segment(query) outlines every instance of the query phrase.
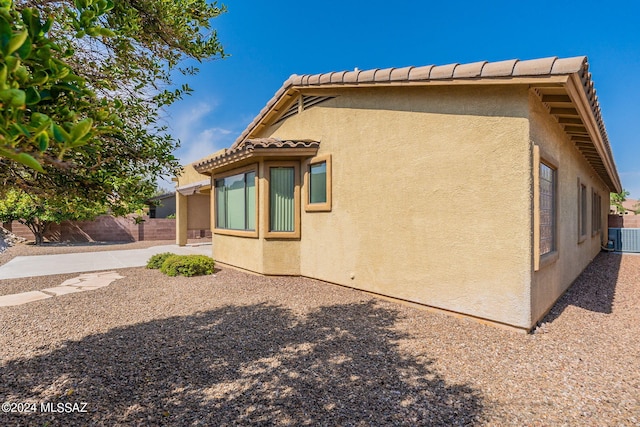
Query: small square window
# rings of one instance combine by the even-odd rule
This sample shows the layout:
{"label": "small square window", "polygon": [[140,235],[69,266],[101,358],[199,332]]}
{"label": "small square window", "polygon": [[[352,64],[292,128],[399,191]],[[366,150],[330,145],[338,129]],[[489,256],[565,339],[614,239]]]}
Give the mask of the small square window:
{"label": "small square window", "polygon": [[332,183],[331,174],[332,172],[331,155],[319,156],[308,161],[304,179],[306,191],[305,206],[305,211],[331,211],[332,207]]}
{"label": "small square window", "polygon": [[309,168],[309,204],[322,203],[326,203],[327,199],[326,189],[327,191],[326,180],[326,175],[327,165],[326,160],[315,164],[311,164]]}

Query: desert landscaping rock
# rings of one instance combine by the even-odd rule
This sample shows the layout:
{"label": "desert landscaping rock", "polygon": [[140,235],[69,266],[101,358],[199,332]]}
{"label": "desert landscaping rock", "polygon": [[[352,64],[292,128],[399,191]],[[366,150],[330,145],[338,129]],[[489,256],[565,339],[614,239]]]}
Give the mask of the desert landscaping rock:
{"label": "desert landscaping rock", "polygon": [[[358,291],[304,278],[259,276],[221,268],[211,276],[170,278],[153,269],[133,268],[118,270],[122,278],[103,288],[0,309],[0,400],[18,402],[87,403],[87,413],[0,414],[0,425],[139,425],[143,426],[315,425],[379,426],[384,425],[513,425],[546,426],[566,425],[631,426],[640,424],[640,330],[640,256],[600,254],[532,334],[522,334],[374,298]],[[45,277],[59,284],[74,277],[63,275]],[[1,288],[14,279],[0,281]]]}

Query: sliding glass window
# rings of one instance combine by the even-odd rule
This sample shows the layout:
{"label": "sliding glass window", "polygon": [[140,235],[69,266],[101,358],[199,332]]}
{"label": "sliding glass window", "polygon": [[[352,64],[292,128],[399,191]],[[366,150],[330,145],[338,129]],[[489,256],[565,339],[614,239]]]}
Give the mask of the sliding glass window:
{"label": "sliding glass window", "polygon": [[255,171],[233,175],[215,180],[215,184],[216,228],[221,229],[254,231],[256,228],[256,204]]}

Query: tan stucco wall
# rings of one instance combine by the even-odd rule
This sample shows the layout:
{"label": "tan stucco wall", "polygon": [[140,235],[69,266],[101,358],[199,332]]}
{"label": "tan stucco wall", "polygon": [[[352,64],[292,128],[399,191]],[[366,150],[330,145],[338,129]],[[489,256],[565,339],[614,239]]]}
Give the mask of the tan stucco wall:
{"label": "tan stucco wall", "polygon": [[[187,164],[189,165],[184,166],[181,174],[177,176],[177,187],[179,187],[203,181],[209,179],[209,176],[201,174],[197,172],[192,164]],[[222,154],[225,150],[219,150],[198,160],[193,163],[198,163],[202,161]]]}
{"label": "tan stucco wall", "polygon": [[[540,146],[540,157],[557,165],[558,193],[558,260],[545,266],[533,274],[531,310],[532,316],[532,324],[539,320],[599,252],[602,239],[606,239],[607,227],[607,214],[609,206],[609,190],[568,138],[558,123],[552,118],[536,96],[532,94],[530,98],[531,143]],[[579,244],[578,220],[579,222],[578,179],[587,186],[587,238]],[[592,236],[591,229],[592,224],[591,211],[592,203],[591,194],[593,187],[598,191],[602,199],[602,209],[601,216],[602,232]]]}
{"label": "tan stucco wall", "polygon": [[292,117],[260,135],[281,138],[311,138],[321,141],[319,155],[331,153],[333,172],[333,208],[331,212],[302,212],[302,235],[300,243],[300,271],[302,275],[522,327],[528,327],[530,319],[529,287],[531,274],[531,148],[529,140],[527,87],[432,87],[418,88],[343,89],[335,98]]}
{"label": "tan stucco wall", "polygon": [[213,258],[219,262],[248,270],[254,272],[263,273],[263,268],[262,249],[263,243],[262,239],[248,238],[224,235],[214,233],[212,238],[213,248]]}
{"label": "tan stucco wall", "polygon": [[183,195],[176,191],[176,244],[182,246],[186,245],[188,240],[187,219],[188,215],[187,204],[187,196]]}
{"label": "tan stucco wall", "polygon": [[[267,194],[266,185],[266,172],[269,162],[261,161],[257,164],[258,188],[257,217],[258,221],[258,237],[240,237],[221,234],[214,232],[212,241],[213,245],[213,256],[216,261],[251,271],[269,275],[300,275],[300,246],[299,239],[266,239],[266,218],[267,206],[265,194]],[[215,199],[212,194],[212,212],[215,212]],[[212,215],[212,229],[215,228],[214,220]]]}
{"label": "tan stucco wall", "polygon": [[206,230],[210,228],[210,194],[201,194],[197,193],[187,197],[187,228],[190,229],[202,230],[202,229]]}

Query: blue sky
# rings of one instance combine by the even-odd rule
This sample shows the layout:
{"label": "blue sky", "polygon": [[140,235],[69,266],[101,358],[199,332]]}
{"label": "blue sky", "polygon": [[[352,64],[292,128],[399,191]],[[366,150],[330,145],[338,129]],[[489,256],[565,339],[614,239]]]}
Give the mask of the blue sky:
{"label": "blue sky", "polygon": [[195,90],[194,94],[171,107],[166,117],[172,134],[183,142],[176,154],[184,165],[218,149],[228,147],[252,120],[291,74],[311,74],[341,70],[465,63],[484,60],[495,61],[516,58],[524,60],[551,56],[566,57],[587,55],[623,187],[631,192],[631,197],[640,198],[640,29],[640,2],[552,1],[519,2],[507,1],[480,2],[382,1],[307,2],[280,0],[251,2],[236,0],[223,1],[229,11],[211,22],[230,57],[200,64],[200,75],[186,80]]}

